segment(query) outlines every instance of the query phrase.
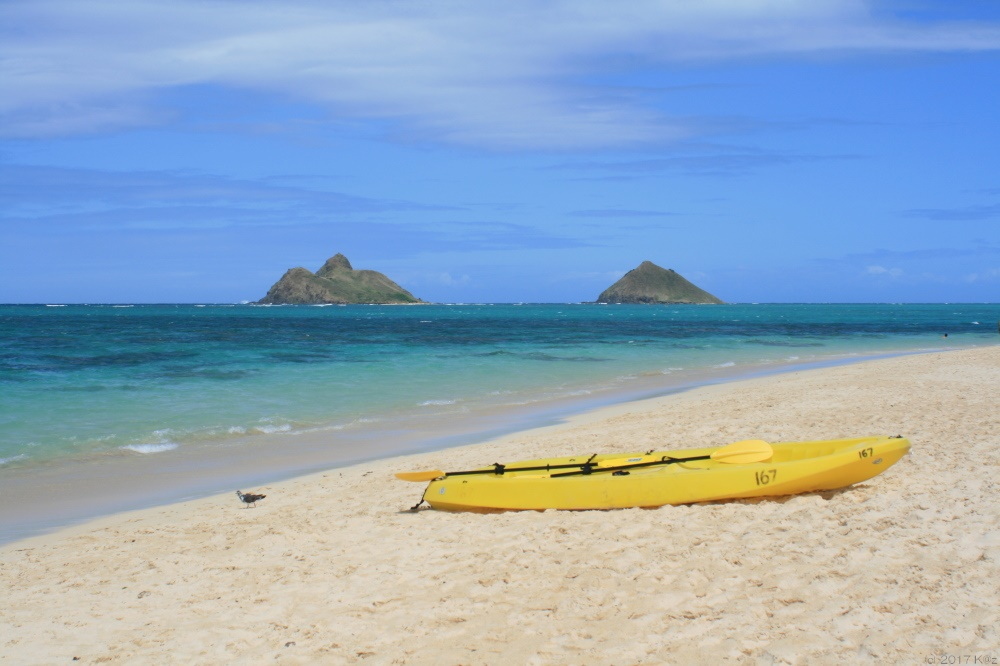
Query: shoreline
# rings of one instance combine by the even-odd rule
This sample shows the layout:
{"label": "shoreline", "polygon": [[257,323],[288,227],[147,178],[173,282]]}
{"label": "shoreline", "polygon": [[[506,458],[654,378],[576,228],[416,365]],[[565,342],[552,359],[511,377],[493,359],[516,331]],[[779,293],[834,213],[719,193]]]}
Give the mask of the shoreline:
{"label": "shoreline", "polygon": [[[1000,345],[942,353],[912,355],[722,383],[585,412],[562,422],[466,446],[371,461],[253,488],[268,495],[255,509],[242,509],[231,493],[121,514],[0,547],[0,582],[8,592],[0,620],[15,629],[0,642],[0,656],[19,661],[141,662],[342,663],[664,663],[704,659],[774,663],[872,660],[909,663],[942,654],[1000,655],[1000,612],[995,603],[1000,547],[997,469],[1000,465],[1000,422],[994,389],[1000,381]],[[848,489],[763,500],[730,501],[642,510],[457,514],[428,510],[409,512],[424,486],[392,479],[393,471],[462,467],[596,450],[624,451],[689,444],[722,445],[745,438],[791,441],[869,434],[903,434],[914,444],[910,454],[882,475]]]}
{"label": "shoreline", "polygon": [[[352,430],[337,430],[325,427],[205,442],[151,454],[113,452],[76,459],[44,461],[0,470],[4,483],[5,502],[0,504],[0,546],[118,513],[153,508],[215,495],[232,488],[282,482],[296,477],[399,456],[450,449],[562,423],[592,411],[678,394],[704,387],[821,368],[855,364],[908,355],[959,351],[934,349],[830,356],[817,360],[768,363],[730,367],[703,367],[685,371],[676,376],[657,374],[631,378],[627,385],[611,386],[519,406],[496,406],[473,413],[438,415],[402,414],[391,420]],[[378,441],[389,436],[397,438],[389,445]],[[73,495],[61,494],[60,489],[74,487]],[[332,451],[328,443],[332,437],[340,444]],[[447,425],[429,424],[444,421]]]}

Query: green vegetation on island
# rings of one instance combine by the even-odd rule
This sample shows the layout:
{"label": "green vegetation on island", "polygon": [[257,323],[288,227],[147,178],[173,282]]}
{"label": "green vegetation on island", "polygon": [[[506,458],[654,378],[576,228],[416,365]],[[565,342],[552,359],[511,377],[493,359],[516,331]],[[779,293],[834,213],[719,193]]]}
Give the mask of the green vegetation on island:
{"label": "green vegetation on island", "polygon": [[355,270],[343,254],[338,253],[327,261],[320,270],[315,273],[301,267],[289,269],[258,303],[263,304],[411,304],[423,302],[380,272],[369,270]]}
{"label": "green vegetation on island", "polygon": [[671,269],[665,269],[649,261],[644,261],[599,295],[597,302],[604,303],[655,304],[723,304],[722,300],[696,286]]}

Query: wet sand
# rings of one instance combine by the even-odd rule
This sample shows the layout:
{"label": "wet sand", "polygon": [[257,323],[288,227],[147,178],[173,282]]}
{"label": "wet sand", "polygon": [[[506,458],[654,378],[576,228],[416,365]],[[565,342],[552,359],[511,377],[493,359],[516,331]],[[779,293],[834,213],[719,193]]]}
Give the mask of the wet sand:
{"label": "wet sand", "polygon": [[[960,351],[902,357],[739,381],[592,411],[555,426],[520,432],[481,444],[366,463],[251,489],[269,495],[256,508],[244,509],[232,492],[171,506],[121,514],[0,548],[0,658],[15,663],[202,663],[613,664],[724,661],[759,663],[920,662],[933,655],[1000,655],[999,478],[1000,465],[1000,346]],[[884,474],[846,490],[785,498],[618,511],[467,514],[405,510],[417,501],[424,486],[394,480],[392,472],[411,469],[456,468],[558,455],[716,445],[751,438],[784,441],[858,436],[901,433],[912,441],[912,452]]]}

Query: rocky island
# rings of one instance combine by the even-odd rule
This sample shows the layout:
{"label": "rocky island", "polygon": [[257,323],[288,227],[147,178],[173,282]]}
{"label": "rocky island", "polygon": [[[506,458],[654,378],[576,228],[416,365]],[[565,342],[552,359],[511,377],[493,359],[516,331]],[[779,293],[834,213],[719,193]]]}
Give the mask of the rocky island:
{"label": "rocky island", "polygon": [[723,304],[722,300],[694,285],[672,269],[665,269],[649,261],[644,261],[603,292],[598,297],[597,302],[604,303],[655,304]]}
{"label": "rocky island", "polygon": [[289,269],[258,303],[263,304],[414,304],[423,302],[380,272],[369,270],[355,270],[343,254],[338,253],[326,261],[322,268],[315,273],[301,267]]}

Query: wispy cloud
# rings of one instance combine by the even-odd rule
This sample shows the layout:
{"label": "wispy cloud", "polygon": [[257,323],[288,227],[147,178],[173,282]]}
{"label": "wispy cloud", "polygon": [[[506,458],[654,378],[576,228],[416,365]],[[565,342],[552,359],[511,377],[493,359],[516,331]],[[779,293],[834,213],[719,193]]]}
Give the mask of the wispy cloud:
{"label": "wispy cloud", "polygon": [[400,200],[368,198],[324,189],[284,184],[273,179],[246,180],[196,173],[157,171],[132,171],[126,172],[20,165],[0,165],[0,219],[32,221],[43,217],[51,222],[89,222],[106,227],[168,227],[179,228],[232,226],[242,224],[300,224],[338,216],[404,212],[456,211],[455,207]]}
{"label": "wispy cloud", "polygon": [[591,209],[570,212],[570,215],[577,217],[592,218],[608,218],[612,219],[633,218],[656,218],[672,216],[677,214],[669,212],[645,210],[623,209]]}
{"label": "wispy cloud", "polygon": [[480,2],[461,0],[352,2],[301,0],[250,3],[231,0],[111,1],[37,0],[2,4],[0,14],[0,132],[7,136],[28,137],[92,132],[166,122],[172,112],[162,93],[188,86],[219,86],[319,105],[332,117],[386,120],[389,133],[401,140],[431,141],[495,149],[620,147],[681,139],[699,131],[689,121],[660,113],[644,94],[615,94],[586,78],[592,71],[614,67],[615,57],[657,68],[765,55],[781,57],[825,52],[968,51],[1000,49],[1000,26],[994,23],[907,21],[875,15],[864,0],[638,0],[626,5],[595,0]]}
{"label": "wispy cloud", "polygon": [[965,281],[970,283],[985,282],[1000,282],[1000,266],[999,266],[968,274],[964,276]]}
{"label": "wispy cloud", "polygon": [[977,283],[986,284],[996,280],[998,275],[995,269],[1000,259],[1000,244],[983,241],[967,247],[949,247],[902,250],[878,249],[867,252],[847,254],[837,258],[815,259],[814,263],[833,279],[838,275],[845,280],[860,278],[873,284],[928,285],[955,285]]}
{"label": "wispy cloud", "polygon": [[937,221],[976,221],[1000,218],[1000,204],[988,204],[984,205],[974,205],[949,208],[928,208],[909,209],[903,212],[906,217],[927,219]]}
{"label": "wispy cloud", "polygon": [[394,246],[411,251],[432,247],[439,251],[462,251],[572,248],[590,245],[571,233],[560,233],[529,225],[481,218],[478,212],[461,207],[394,199],[362,197],[321,188],[330,183],[301,175],[256,180],[229,178],[204,174],[158,171],[123,172],[0,164],[0,220],[6,228],[45,234],[65,232],[149,232],[154,233],[234,229],[287,228],[306,235],[322,230],[335,230],[340,237],[360,242],[373,238],[391,238]]}
{"label": "wispy cloud", "polygon": [[982,242],[970,247],[948,247],[907,250],[895,250],[879,249],[863,253],[848,254],[836,261],[865,266],[911,265],[938,260],[971,259],[989,259],[995,257],[1000,257],[1000,245],[988,242]]}
{"label": "wispy cloud", "polygon": [[837,155],[781,153],[750,149],[738,150],[727,149],[716,151],[709,148],[700,154],[677,155],[669,157],[618,161],[589,161],[563,162],[551,166],[547,169],[601,174],[597,178],[638,178],[671,172],[707,176],[736,176],[771,167],[825,162],[864,159],[859,155],[843,154]]}
{"label": "wispy cloud", "polygon": [[894,267],[890,268],[878,265],[868,265],[865,271],[867,275],[886,276],[893,278],[897,278],[903,275],[904,271],[902,269]]}
{"label": "wispy cloud", "polygon": [[447,223],[437,222],[430,231],[437,240],[439,249],[446,250],[456,249],[463,251],[537,249],[560,249],[590,247],[595,244],[571,234],[561,234],[530,225],[495,221],[472,221]]}

